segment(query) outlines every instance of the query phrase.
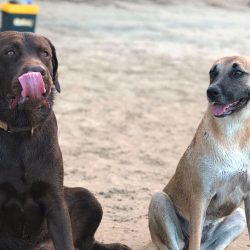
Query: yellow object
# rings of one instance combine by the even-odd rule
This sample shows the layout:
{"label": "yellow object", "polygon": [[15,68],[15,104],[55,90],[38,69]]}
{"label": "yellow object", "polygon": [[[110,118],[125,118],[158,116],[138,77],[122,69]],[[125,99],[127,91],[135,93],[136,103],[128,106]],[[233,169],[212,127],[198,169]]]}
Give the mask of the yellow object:
{"label": "yellow object", "polygon": [[2,11],[3,11],[7,13],[14,14],[27,14],[34,15],[39,13],[39,7],[38,5],[30,4],[19,4],[3,3],[1,6]]}

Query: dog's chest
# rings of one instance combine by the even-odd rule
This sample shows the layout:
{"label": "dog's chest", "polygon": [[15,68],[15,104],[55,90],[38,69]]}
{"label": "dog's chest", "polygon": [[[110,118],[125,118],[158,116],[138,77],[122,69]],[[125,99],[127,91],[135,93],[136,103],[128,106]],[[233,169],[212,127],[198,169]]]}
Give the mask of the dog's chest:
{"label": "dog's chest", "polygon": [[37,185],[41,185],[39,178],[34,179],[33,176],[34,176],[33,171],[27,171],[25,166],[23,166],[18,160],[4,166],[0,160],[0,205],[2,209],[0,211],[2,213],[8,212],[9,215],[11,215],[11,210],[15,215],[20,213],[20,216],[27,211],[36,210],[38,211],[38,197],[36,198],[37,194],[36,187]]}
{"label": "dog's chest", "polygon": [[[0,152],[0,230],[9,230],[5,228],[17,229],[15,231],[22,234],[25,227],[25,232],[32,228],[35,230],[39,228],[44,218],[44,213],[42,209],[41,202],[42,198],[48,193],[51,188],[52,178],[54,182],[57,180],[53,177],[55,173],[46,159],[48,158],[47,152],[43,150],[44,154],[35,152],[39,150],[39,145],[33,150],[27,149],[27,146],[23,145],[19,145],[13,142],[2,146]],[[49,159],[53,162],[53,158]]]}
{"label": "dog's chest", "polygon": [[216,218],[222,217],[228,215],[236,208],[241,204],[246,195],[249,191],[250,182],[249,165],[249,153],[244,150],[237,147],[238,146],[233,146],[230,148],[224,148],[219,146],[221,145],[216,145],[216,154],[208,156],[203,159],[204,167],[208,169],[205,174],[207,179],[209,179],[211,184],[211,193],[213,193],[213,196],[207,210],[207,217]]}
{"label": "dog's chest", "polygon": [[35,186],[39,182],[34,182],[29,180],[22,171],[17,170],[15,174],[11,171],[12,167],[9,167],[9,171],[4,171],[6,175],[5,178],[0,177],[0,233],[8,232],[15,236],[19,238],[24,238],[28,235],[32,235],[37,233],[44,224],[44,213],[40,204],[39,199],[40,198]]}

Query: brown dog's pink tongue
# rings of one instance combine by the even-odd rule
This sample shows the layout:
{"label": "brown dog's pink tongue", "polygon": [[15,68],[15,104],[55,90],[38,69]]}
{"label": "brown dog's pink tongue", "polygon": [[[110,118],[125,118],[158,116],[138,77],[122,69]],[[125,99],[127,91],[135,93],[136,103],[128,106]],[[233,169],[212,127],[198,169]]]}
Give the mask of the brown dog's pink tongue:
{"label": "brown dog's pink tongue", "polygon": [[22,91],[21,93],[22,97],[28,97],[32,99],[37,99],[41,97],[46,91],[45,86],[43,79],[43,78],[40,72],[29,72],[20,76],[18,79],[22,87]]}

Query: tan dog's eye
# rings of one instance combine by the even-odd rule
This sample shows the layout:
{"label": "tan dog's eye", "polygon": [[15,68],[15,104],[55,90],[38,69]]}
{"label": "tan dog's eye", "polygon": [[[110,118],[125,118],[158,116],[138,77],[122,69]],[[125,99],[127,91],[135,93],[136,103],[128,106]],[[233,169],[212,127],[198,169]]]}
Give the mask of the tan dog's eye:
{"label": "tan dog's eye", "polygon": [[216,70],[216,66],[209,71],[210,81],[212,82],[218,75],[218,71]]}
{"label": "tan dog's eye", "polygon": [[48,51],[45,50],[41,52],[41,56],[46,57],[50,56],[49,55]]}
{"label": "tan dog's eye", "polygon": [[240,78],[244,73],[244,72],[240,70],[237,70],[233,72],[233,77],[236,78]]}

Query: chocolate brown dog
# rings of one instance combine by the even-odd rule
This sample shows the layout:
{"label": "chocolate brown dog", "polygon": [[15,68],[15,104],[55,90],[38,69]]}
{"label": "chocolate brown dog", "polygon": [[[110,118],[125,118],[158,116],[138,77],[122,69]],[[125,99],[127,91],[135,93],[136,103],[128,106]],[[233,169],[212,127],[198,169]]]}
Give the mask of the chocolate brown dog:
{"label": "chocolate brown dog", "polygon": [[223,58],[215,62],[210,71],[210,85],[207,90],[207,95],[209,103],[207,110],[190,145],[181,159],[174,175],[163,191],[155,194],[152,198],[149,210],[149,226],[152,240],[157,249],[163,250],[167,249],[176,250],[182,249],[197,250],[223,250],[236,238],[240,235],[245,226],[245,218],[243,210],[239,207],[244,200],[248,230],[250,232],[250,147],[250,108],[249,104],[250,94],[250,58],[236,56]]}
{"label": "chocolate brown dog", "polygon": [[53,105],[54,88],[60,92],[57,72],[58,64],[55,49],[49,40],[41,36],[30,33],[2,32],[0,36],[0,250],[54,249],[61,250],[70,250],[74,249],[85,250],[126,250],[130,248],[120,244],[113,244],[107,245],[98,243],[94,239],[94,235],[102,217],[102,207],[95,198],[88,190],[81,188],[67,188],[63,186],[63,163],[60,148],[58,144],[56,119],[52,109]]}

